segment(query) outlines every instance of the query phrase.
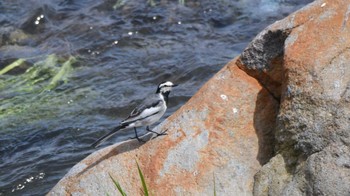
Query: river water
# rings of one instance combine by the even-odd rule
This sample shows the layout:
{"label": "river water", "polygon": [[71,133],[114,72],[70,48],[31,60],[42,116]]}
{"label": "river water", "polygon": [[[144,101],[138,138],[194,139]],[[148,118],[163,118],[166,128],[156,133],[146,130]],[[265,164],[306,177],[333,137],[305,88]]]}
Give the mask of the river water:
{"label": "river water", "polygon": [[[167,80],[180,84],[170,96],[170,105],[165,117],[169,116],[182,105],[209,79],[229,61],[240,53],[257,33],[268,25],[312,1],[310,0],[185,0],[185,4],[172,0],[149,1],[143,0],[107,0],[103,1],[89,0],[1,0],[0,5],[0,70],[18,59],[25,60],[19,66],[0,76],[0,195],[44,195],[63,177],[72,166],[94,151],[88,147],[99,137],[115,126],[149,93],[154,93],[159,82]],[[103,144],[104,146],[133,137],[133,131],[117,135]],[[70,58],[76,61],[66,61]]]}

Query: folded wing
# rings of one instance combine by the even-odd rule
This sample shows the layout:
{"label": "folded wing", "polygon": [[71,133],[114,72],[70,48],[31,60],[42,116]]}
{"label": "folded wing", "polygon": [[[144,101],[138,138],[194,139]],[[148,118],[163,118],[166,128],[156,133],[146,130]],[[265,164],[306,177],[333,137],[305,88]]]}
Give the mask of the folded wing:
{"label": "folded wing", "polygon": [[160,99],[159,96],[154,96],[150,99],[148,99],[141,104],[132,111],[128,118],[127,118],[121,122],[121,124],[125,124],[134,122],[138,120],[141,120],[150,116],[157,114],[161,109],[163,104],[163,100]]}

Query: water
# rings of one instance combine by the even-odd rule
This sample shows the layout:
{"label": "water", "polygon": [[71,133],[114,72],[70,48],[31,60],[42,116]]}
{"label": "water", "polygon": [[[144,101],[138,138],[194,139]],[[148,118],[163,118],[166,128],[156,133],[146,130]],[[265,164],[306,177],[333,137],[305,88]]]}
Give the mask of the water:
{"label": "water", "polygon": [[[25,58],[26,63],[0,77],[0,195],[42,195],[48,192],[69,169],[92,152],[89,145],[124,118],[143,97],[156,90],[156,85],[163,80],[170,80],[181,85],[171,95],[169,109],[164,117],[167,117],[182,105],[211,77],[230,60],[239,54],[256,34],[268,25],[310,2],[310,0],[222,0],[218,1],[204,0],[186,0],[183,6],[177,1],[164,0],[160,1],[154,0],[153,6],[143,0],[107,0],[103,1],[89,0],[2,0],[0,4],[0,69],[19,58]],[[72,70],[66,74],[64,80],[54,84],[53,88],[48,88],[51,82],[69,56],[74,56],[78,61],[72,65]],[[127,139],[132,133],[120,134],[105,142],[103,146]],[[51,59],[50,63],[38,63]],[[32,67],[30,73],[24,72]]]}

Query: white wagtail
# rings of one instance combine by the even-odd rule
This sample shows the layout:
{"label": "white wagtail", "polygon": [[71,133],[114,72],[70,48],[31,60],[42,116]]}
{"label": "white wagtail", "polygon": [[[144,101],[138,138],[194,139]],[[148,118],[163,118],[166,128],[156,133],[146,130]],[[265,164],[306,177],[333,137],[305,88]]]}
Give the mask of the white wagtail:
{"label": "white wagtail", "polygon": [[173,87],[178,86],[169,81],[159,83],[156,93],[148,97],[137,107],[133,110],[129,116],[125,120],[121,121],[119,125],[110,132],[97,140],[96,142],[92,144],[92,147],[96,147],[109,138],[117,132],[125,129],[134,128],[136,139],[141,142],[142,140],[138,136],[137,131],[137,127],[147,126],[146,131],[154,133],[158,136],[167,134],[164,132],[160,133],[150,130],[149,126],[158,121],[164,114],[167,108],[168,97]]}

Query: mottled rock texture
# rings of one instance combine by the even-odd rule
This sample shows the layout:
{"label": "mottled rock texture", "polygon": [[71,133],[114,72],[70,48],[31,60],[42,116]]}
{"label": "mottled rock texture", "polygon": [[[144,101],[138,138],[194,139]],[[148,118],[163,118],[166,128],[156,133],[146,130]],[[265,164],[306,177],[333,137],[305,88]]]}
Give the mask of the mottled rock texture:
{"label": "mottled rock texture", "polygon": [[197,92],[184,106],[155,129],[160,131],[168,128],[169,135],[156,138],[144,144],[133,141],[127,141],[97,151],[76,165],[52,190],[48,195],[97,195],[114,194],[117,192],[108,174],[116,178],[129,195],[142,195],[135,159],[138,161],[151,191],[155,195],[213,195],[214,183],[214,175],[217,195],[350,195],[350,12],[350,0],[320,0],[269,26],[254,39],[240,56],[229,63]]}
{"label": "mottled rock texture", "polygon": [[249,76],[235,65],[236,59],[227,65],[199,90],[196,95],[192,97],[190,101],[158,127],[158,131],[168,129],[169,135],[156,138],[142,145],[136,141],[128,141],[105,148],[94,153],[78,164],[53,188],[49,195],[105,195],[105,193],[115,194],[117,191],[108,175],[110,174],[119,181],[129,195],[141,195],[141,183],[137,171],[135,160],[139,163],[150,189],[156,195],[213,195],[215,177],[215,187],[218,195],[251,195],[253,190],[253,182],[254,176],[262,164],[271,158],[273,150],[270,144],[273,140],[273,131],[279,103],[265,90],[259,84],[255,79]]}
{"label": "mottled rock texture", "polygon": [[280,107],[276,121],[276,143],[275,147],[277,155],[259,171],[255,177],[254,195],[350,195],[350,92],[350,0],[321,0],[313,3],[284,19],[273,24],[258,35],[241,55],[239,62],[239,67],[258,80],[280,103]]}

